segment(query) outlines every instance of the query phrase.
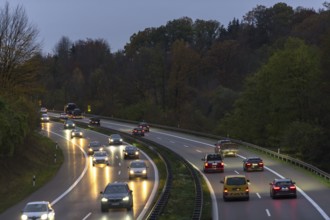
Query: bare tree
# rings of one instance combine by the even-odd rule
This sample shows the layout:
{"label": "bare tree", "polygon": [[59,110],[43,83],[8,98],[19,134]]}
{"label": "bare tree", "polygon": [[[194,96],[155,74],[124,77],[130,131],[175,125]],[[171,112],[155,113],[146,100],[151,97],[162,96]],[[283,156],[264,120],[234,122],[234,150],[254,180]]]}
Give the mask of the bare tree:
{"label": "bare tree", "polygon": [[40,54],[40,44],[35,41],[39,33],[35,26],[29,24],[27,15],[23,7],[18,5],[12,11],[7,1],[3,8],[0,8],[0,89],[2,93],[6,91],[11,93],[17,90],[27,90],[29,85],[31,85],[31,81],[35,81],[35,59],[33,59],[36,55]]}

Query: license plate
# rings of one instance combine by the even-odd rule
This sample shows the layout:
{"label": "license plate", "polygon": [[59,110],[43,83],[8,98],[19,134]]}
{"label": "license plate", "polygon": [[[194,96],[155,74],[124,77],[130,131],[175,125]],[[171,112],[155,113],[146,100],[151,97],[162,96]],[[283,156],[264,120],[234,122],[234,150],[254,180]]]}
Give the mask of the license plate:
{"label": "license plate", "polygon": [[283,191],[288,191],[288,188],[287,187],[283,187],[282,190]]}
{"label": "license plate", "polygon": [[118,206],[119,205],[118,201],[117,203],[113,203],[110,205]]}

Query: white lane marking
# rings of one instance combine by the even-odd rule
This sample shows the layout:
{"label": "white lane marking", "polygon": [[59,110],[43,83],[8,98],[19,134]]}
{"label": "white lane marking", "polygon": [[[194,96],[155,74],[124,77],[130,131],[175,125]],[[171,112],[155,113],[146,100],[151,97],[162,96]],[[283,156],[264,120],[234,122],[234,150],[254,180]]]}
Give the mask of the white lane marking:
{"label": "white lane marking", "polygon": [[235,170],[234,172],[237,174],[239,174],[239,172]]}
{"label": "white lane marking", "polygon": [[197,151],[196,152],[201,153],[203,152],[199,150],[195,150]]}
{"label": "white lane marking", "polygon": [[187,145],[183,145],[187,148],[190,146]]}
{"label": "white lane marking", "polygon": [[121,175],[121,171],[118,171],[118,175]]}
{"label": "white lane marking", "polygon": [[92,213],[91,212],[87,214],[82,220],[86,220]]}
{"label": "white lane marking", "polygon": [[161,140],[162,138],[161,137],[157,137],[157,139]]}
{"label": "white lane marking", "polygon": [[117,154],[115,157],[117,160],[119,158]]}
{"label": "white lane marking", "polygon": [[170,143],[174,144],[175,142],[174,141],[170,141]]}
{"label": "white lane marking", "polygon": [[121,163],[120,163],[117,165],[121,166]]}
{"label": "white lane marking", "polygon": [[[52,200],[51,205],[54,205],[65,196],[80,182],[85,174],[86,174],[88,166],[88,163],[86,162],[85,165],[84,169],[83,171],[75,182],[63,193],[53,201]],[[87,161],[88,157],[86,153],[80,145],[73,143],[76,147],[77,145],[84,155],[85,159]],[[71,140],[66,138],[66,137],[51,131],[48,132],[51,133],[60,137],[67,140]]]}
{"label": "white lane marking", "polygon": [[266,211],[268,217],[271,217],[270,211],[268,209],[264,210]]}
{"label": "white lane marking", "polygon": [[261,197],[259,193],[256,193],[259,199],[261,199]]}

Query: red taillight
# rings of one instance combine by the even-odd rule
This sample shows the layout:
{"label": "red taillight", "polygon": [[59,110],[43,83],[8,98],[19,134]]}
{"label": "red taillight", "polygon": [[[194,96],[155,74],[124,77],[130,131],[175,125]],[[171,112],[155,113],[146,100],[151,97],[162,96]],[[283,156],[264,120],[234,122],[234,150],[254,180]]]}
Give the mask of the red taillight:
{"label": "red taillight", "polygon": [[280,190],[280,187],[276,186],[274,186],[273,189],[276,190]]}
{"label": "red taillight", "polygon": [[247,165],[248,167],[252,165],[251,163],[246,163],[246,167]]}
{"label": "red taillight", "polygon": [[245,191],[245,192],[249,192],[249,188],[247,187]]}
{"label": "red taillight", "polygon": [[206,162],[204,165],[206,167],[210,166],[208,165],[210,164]]}
{"label": "red taillight", "polygon": [[296,190],[296,187],[294,186],[290,186],[289,189],[292,190]]}
{"label": "red taillight", "polygon": [[228,192],[228,189],[226,188],[224,188],[223,192],[226,193]]}
{"label": "red taillight", "polygon": [[263,167],[263,165],[264,165],[262,161],[261,163],[260,161],[259,166]]}

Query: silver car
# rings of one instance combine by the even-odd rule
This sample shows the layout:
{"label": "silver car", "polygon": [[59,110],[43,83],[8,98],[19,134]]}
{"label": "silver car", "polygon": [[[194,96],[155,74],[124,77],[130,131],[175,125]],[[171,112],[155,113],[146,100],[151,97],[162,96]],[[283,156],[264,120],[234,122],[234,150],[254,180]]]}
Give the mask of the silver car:
{"label": "silver car", "polygon": [[73,129],[71,132],[71,138],[77,137],[82,138],[83,136],[83,132],[79,129]]}
{"label": "silver car", "polygon": [[93,159],[93,166],[95,166],[95,164],[104,164],[108,166],[110,165],[109,157],[106,151],[96,151],[98,152],[94,152]]}
{"label": "silver car", "polygon": [[145,161],[143,160],[136,160],[131,162],[128,168],[129,178],[130,179],[134,177],[139,177],[146,178],[147,180],[148,176],[147,171],[148,167]]}
{"label": "silver car", "polygon": [[111,136],[110,134],[109,141],[109,145],[121,145],[123,141],[122,137],[118,134],[112,134]]}
{"label": "silver car", "polygon": [[27,220],[31,219],[36,220],[54,220],[55,218],[55,212],[51,205],[48,201],[34,201],[36,202],[31,202],[27,203],[23,210],[22,209],[21,220]]}

